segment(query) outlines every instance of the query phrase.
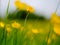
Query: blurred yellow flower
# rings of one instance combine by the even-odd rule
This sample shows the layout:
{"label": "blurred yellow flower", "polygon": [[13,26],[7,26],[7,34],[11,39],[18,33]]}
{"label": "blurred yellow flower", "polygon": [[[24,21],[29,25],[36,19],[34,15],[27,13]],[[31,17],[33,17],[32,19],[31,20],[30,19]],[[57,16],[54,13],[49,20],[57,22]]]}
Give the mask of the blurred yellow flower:
{"label": "blurred yellow flower", "polygon": [[34,9],[30,6],[29,6],[25,3],[23,3],[19,1],[15,1],[15,5],[18,9],[22,10],[26,10],[30,12],[34,12]]}
{"label": "blurred yellow flower", "polygon": [[32,12],[34,12],[34,10],[31,6],[27,6],[27,11]]}
{"label": "blurred yellow flower", "polygon": [[15,6],[19,9],[21,10],[25,10],[27,5],[26,4],[19,1],[15,1]]}
{"label": "blurred yellow flower", "polygon": [[51,18],[51,22],[54,23],[60,23],[60,19],[58,15],[55,13],[53,13]]}
{"label": "blurred yellow flower", "polygon": [[0,27],[4,28],[4,23],[2,22],[0,22]]}
{"label": "blurred yellow flower", "polygon": [[54,24],[54,32],[59,35],[60,35],[60,26],[56,24],[55,26]]}
{"label": "blurred yellow flower", "polygon": [[10,33],[11,32],[11,28],[9,24],[8,25],[7,23],[6,28],[7,33]]}
{"label": "blurred yellow flower", "polygon": [[22,25],[16,22],[13,22],[12,25],[13,28],[20,28],[21,26]]}
{"label": "blurred yellow flower", "polygon": [[51,43],[51,39],[49,37],[48,42],[49,45]]}
{"label": "blurred yellow flower", "polygon": [[36,34],[40,32],[36,29],[32,29],[32,31],[35,35]]}

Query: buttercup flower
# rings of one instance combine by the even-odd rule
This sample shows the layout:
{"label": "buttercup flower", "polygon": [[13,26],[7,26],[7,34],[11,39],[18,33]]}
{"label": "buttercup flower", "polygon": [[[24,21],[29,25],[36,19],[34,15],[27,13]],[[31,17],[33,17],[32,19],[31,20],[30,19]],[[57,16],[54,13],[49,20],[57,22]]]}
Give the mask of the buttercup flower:
{"label": "buttercup flower", "polygon": [[55,26],[54,24],[54,32],[59,35],[60,35],[60,26],[56,24]]}
{"label": "buttercup flower", "polygon": [[56,13],[53,13],[51,18],[51,22],[54,23],[60,23],[60,19],[57,15]]}
{"label": "buttercup flower", "polygon": [[27,6],[27,11],[32,12],[34,12],[34,10],[31,6]]}
{"label": "buttercup flower", "polygon": [[15,6],[19,9],[21,10],[25,10],[27,5],[26,4],[19,1],[15,1]]}
{"label": "buttercup flower", "polygon": [[53,13],[51,18],[51,22],[52,22],[54,26],[53,29],[54,27],[54,32],[59,35],[60,35],[60,25],[59,27],[60,21],[60,17],[55,13]]}
{"label": "buttercup flower", "polygon": [[13,28],[20,28],[21,26],[22,25],[16,22],[13,22],[12,25]]}
{"label": "buttercup flower", "polygon": [[11,28],[9,24],[7,24],[6,26],[6,30],[9,34],[11,32]]}
{"label": "buttercup flower", "polygon": [[26,10],[30,12],[34,12],[34,9],[30,6],[25,3],[23,3],[19,1],[15,1],[15,5],[18,9],[22,10]]}
{"label": "buttercup flower", "polygon": [[36,29],[32,29],[32,31],[35,35],[36,34],[40,32]]}
{"label": "buttercup flower", "polygon": [[4,28],[4,23],[2,22],[0,22],[0,27]]}
{"label": "buttercup flower", "polygon": [[48,42],[49,45],[51,43],[51,39],[49,37]]}

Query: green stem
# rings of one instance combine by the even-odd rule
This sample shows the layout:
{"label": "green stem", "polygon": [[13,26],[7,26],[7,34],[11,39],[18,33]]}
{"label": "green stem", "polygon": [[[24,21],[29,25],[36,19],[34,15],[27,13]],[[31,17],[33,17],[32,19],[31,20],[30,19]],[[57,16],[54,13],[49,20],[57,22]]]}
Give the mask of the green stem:
{"label": "green stem", "polygon": [[[23,45],[23,42],[24,42],[24,36],[25,36],[26,30],[22,32],[21,33],[20,43],[19,44]],[[26,16],[25,20],[24,20],[24,27],[26,27],[26,22],[27,22],[27,19],[29,14],[29,11],[28,14]],[[22,37],[23,37],[23,38]],[[23,39],[23,40],[22,39]]]}
{"label": "green stem", "polygon": [[24,26],[26,26],[27,18],[28,18],[29,12],[28,13],[26,17],[24,22]]}
{"label": "green stem", "polygon": [[55,13],[56,13],[59,7],[60,3],[60,1],[59,1],[56,8]]}
{"label": "green stem", "polygon": [[[2,45],[2,44],[4,40],[5,34],[4,36],[5,32],[4,30],[6,29],[4,27],[2,30],[3,36],[1,33],[2,36],[0,40],[0,45]],[[1,31],[1,30],[0,29],[0,31]]]}
{"label": "green stem", "polygon": [[6,28],[5,31],[5,45],[6,45],[7,35]]}
{"label": "green stem", "polygon": [[13,41],[13,45],[17,45],[17,35],[18,31],[17,30],[19,29],[13,29],[15,30],[13,35],[14,37]]}
{"label": "green stem", "polygon": [[[7,20],[8,12],[9,8],[10,0],[8,2],[8,4],[6,12],[6,20],[5,20],[7,24]],[[7,35],[6,29],[4,31],[5,33],[4,32],[5,38],[4,36],[5,41],[5,45],[6,45]],[[6,26],[5,24],[5,29],[6,27]]]}
{"label": "green stem", "polygon": [[[49,38],[52,34],[52,25],[50,21],[50,27],[49,32],[47,38],[47,43]],[[48,43],[46,44],[48,45]]]}
{"label": "green stem", "polygon": [[6,17],[7,19],[9,9],[10,1],[10,0],[8,2],[8,4],[6,12]]}

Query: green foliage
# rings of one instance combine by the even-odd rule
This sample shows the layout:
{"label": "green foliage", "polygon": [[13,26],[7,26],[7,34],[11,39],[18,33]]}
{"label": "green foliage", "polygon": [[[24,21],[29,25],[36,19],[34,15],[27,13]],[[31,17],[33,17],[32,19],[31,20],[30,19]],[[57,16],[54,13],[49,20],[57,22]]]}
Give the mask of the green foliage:
{"label": "green foliage", "polygon": [[[8,15],[7,18],[11,20],[11,19],[14,20],[12,19],[16,19],[20,20],[20,19],[24,20],[25,19],[27,14],[28,14],[28,12],[24,10],[20,10],[22,11],[17,11],[13,13]],[[38,19],[43,21],[47,19],[41,16],[37,16],[37,15],[33,13],[29,13],[28,19]]]}

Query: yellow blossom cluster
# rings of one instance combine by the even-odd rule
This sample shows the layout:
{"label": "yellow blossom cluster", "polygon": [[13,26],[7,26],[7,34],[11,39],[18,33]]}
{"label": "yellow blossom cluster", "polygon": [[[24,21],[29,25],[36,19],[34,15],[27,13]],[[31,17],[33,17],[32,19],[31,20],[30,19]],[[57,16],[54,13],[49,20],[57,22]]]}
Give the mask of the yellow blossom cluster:
{"label": "yellow blossom cluster", "polygon": [[51,22],[53,25],[54,32],[59,35],[60,35],[60,17],[55,13],[53,13],[51,18]]}
{"label": "yellow blossom cluster", "polygon": [[14,22],[11,24],[13,28],[20,28],[21,26],[22,25],[16,22]]}
{"label": "yellow blossom cluster", "polygon": [[32,33],[37,34],[40,32],[36,29],[32,29]]}
{"label": "yellow blossom cluster", "polygon": [[52,13],[51,22],[54,23],[60,23],[60,18],[56,13]]}
{"label": "yellow blossom cluster", "polygon": [[34,9],[30,6],[25,3],[23,3],[19,1],[15,1],[15,5],[18,9],[23,10],[29,11],[30,12],[34,12]]}
{"label": "yellow blossom cluster", "polygon": [[60,35],[60,26],[58,25],[54,25],[54,32],[59,35]]}

